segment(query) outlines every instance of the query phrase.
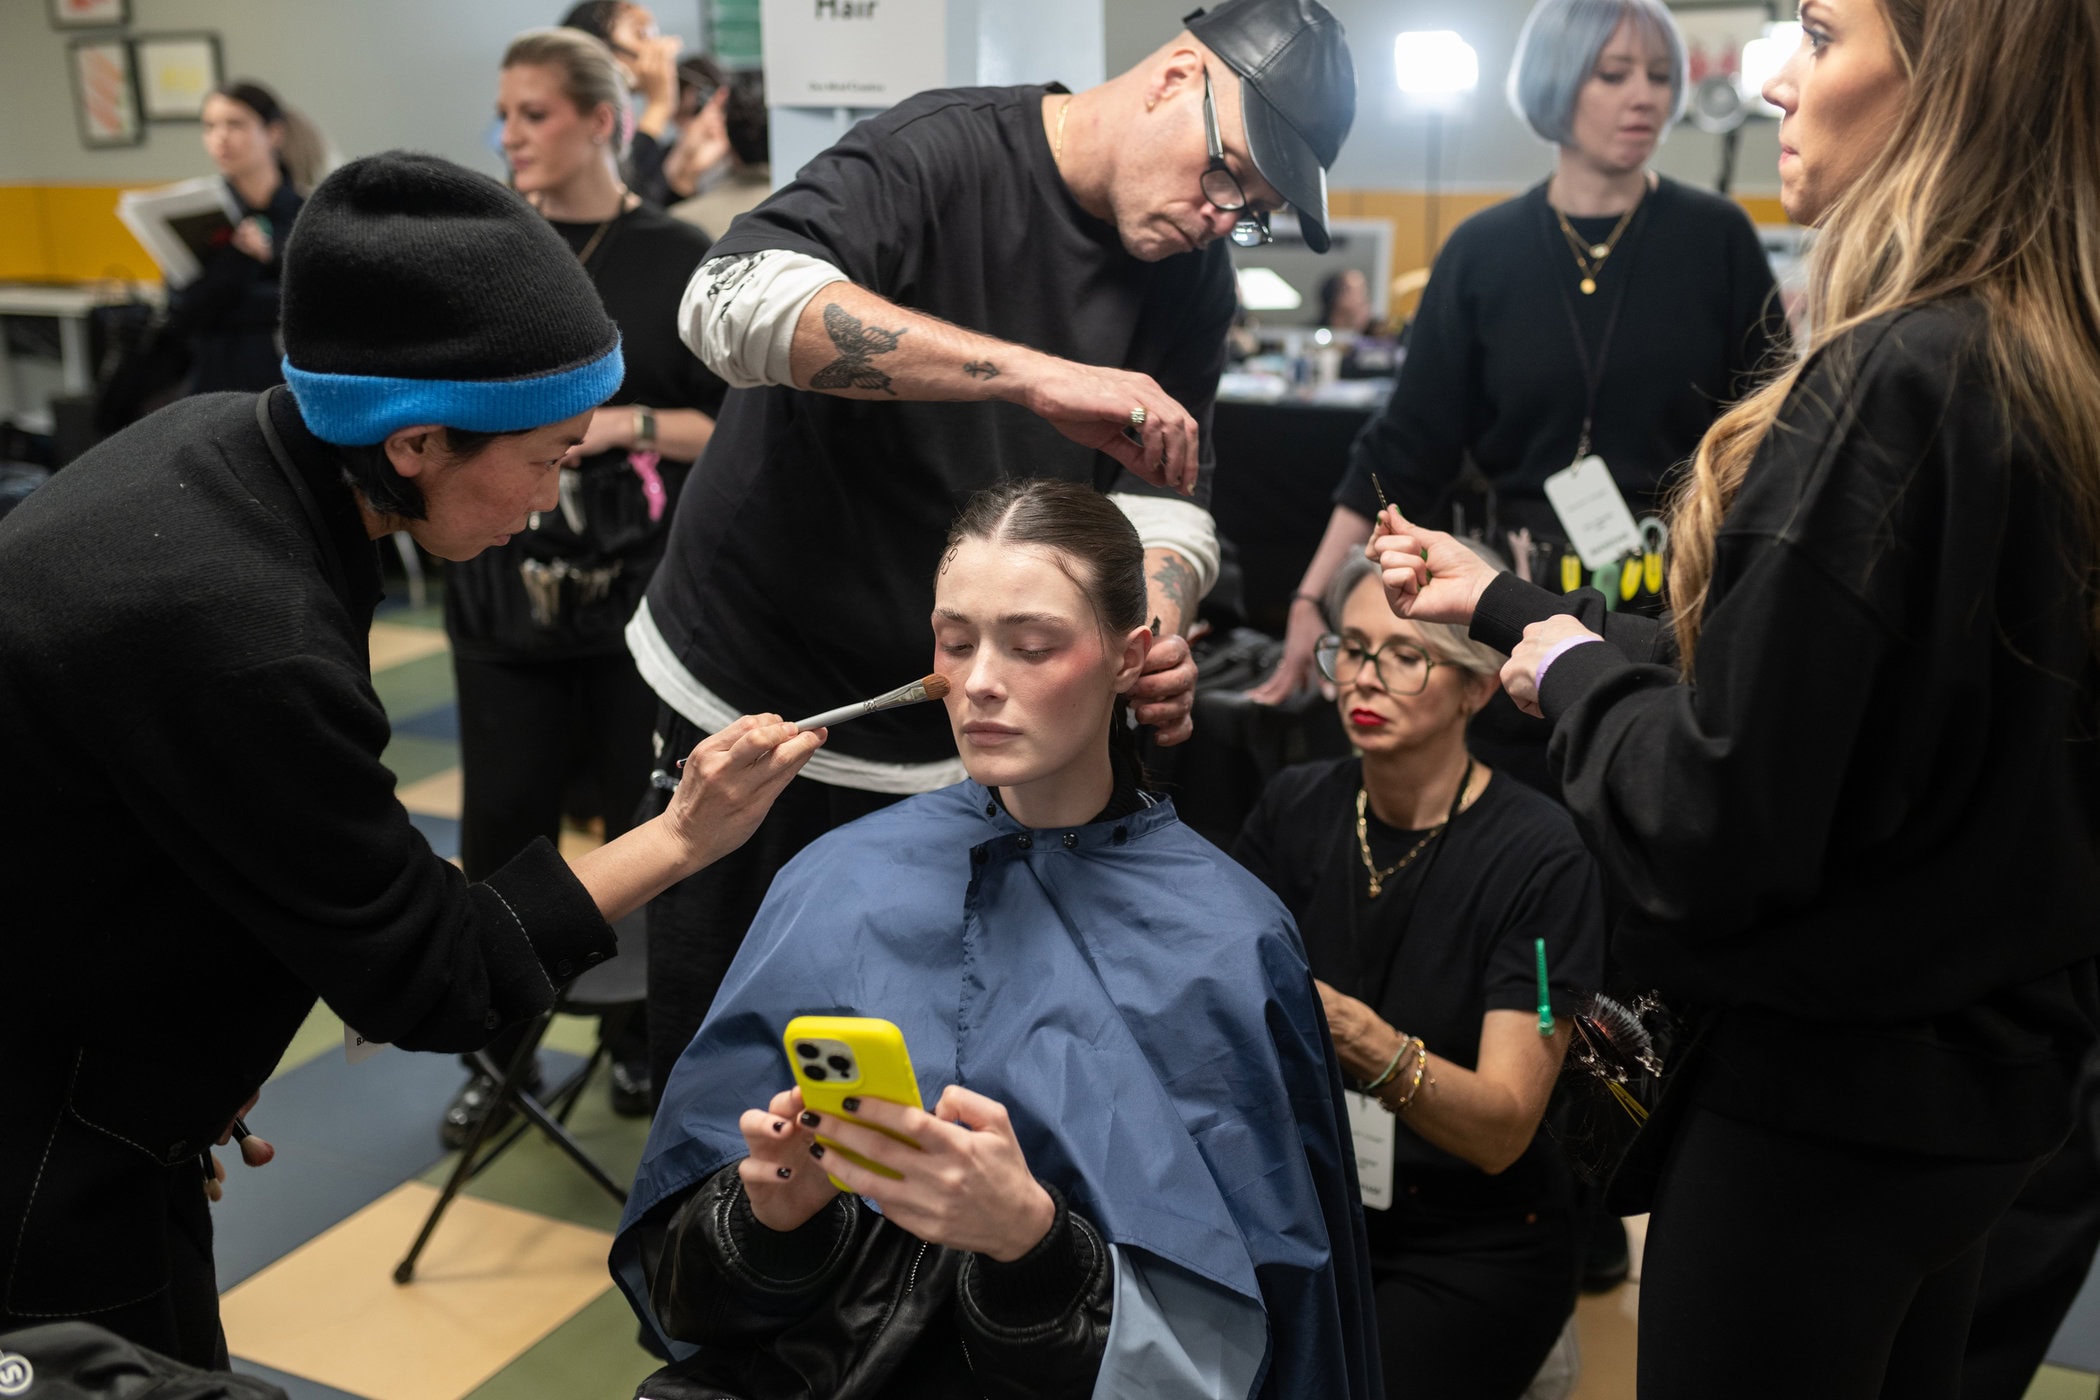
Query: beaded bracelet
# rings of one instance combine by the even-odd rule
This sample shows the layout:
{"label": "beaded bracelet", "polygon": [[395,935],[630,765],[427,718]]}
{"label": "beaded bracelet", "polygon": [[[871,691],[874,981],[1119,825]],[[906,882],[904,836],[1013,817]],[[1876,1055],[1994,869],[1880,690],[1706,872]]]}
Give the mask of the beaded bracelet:
{"label": "beaded bracelet", "polygon": [[1398,1101],[1394,1106],[1396,1112],[1408,1109],[1423,1086],[1427,1068],[1427,1056],[1426,1047],[1420,1037],[1415,1037],[1412,1043],[1415,1049],[1415,1069],[1413,1078],[1406,1096]]}
{"label": "beaded bracelet", "polygon": [[1403,1058],[1410,1048],[1410,1040],[1402,1035],[1399,1047],[1380,1075],[1374,1079],[1361,1085],[1364,1093],[1374,1093],[1393,1079]]}

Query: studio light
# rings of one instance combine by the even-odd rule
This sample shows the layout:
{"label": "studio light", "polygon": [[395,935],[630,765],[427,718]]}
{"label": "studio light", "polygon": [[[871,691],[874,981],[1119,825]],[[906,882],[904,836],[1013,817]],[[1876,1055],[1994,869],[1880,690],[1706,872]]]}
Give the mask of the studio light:
{"label": "studio light", "polygon": [[1476,51],[1453,30],[1406,31],[1397,35],[1394,42],[1395,71],[1399,89],[1410,96],[1428,97],[1456,95],[1472,92],[1478,85],[1479,67]]}
{"label": "studio light", "polygon": [[1741,53],[1738,84],[1742,99],[1751,112],[1763,116],[1779,116],[1779,109],[1764,101],[1761,95],[1765,83],[1777,73],[1802,42],[1802,26],[1797,22],[1775,22],[1765,25],[1763,36],[1744,44]]}

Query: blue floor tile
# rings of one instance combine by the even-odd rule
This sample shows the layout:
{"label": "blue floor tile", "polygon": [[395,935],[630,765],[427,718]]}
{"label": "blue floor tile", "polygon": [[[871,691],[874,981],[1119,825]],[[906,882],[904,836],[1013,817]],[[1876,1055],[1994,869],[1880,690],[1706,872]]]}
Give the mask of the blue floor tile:
{"label": "blue floor tile", "polygon": [[[248,1124],[277,1148],[277,1159],[262,1169],[246,1169],[234,1148],[217,1149],[229,1172],[225,1199],[214,1208],[214,1251],[220,1289],[228,1289],[431,1166],[445,1155],[436,1135],[441,1114],[462,1083],[465,1073],[454,1057],[387,1051],[359,1065],[351,1066],[340,1052],[329,1052],[268,1084]],[[545,1051],[549,1071],[559,1074],[580,1063],[580,1058]]]}
{"label": "blue floor tile", "polygon": [[404,717],[389,716],[393,732],[457,743],[459,736],[457,704],[447,703]]}
{"label": "blue floor tile", "polygon": [[456,819],[411,812],[410,821],[423,834],[437,857],[444,860],[456,859],[460,853],[460,822]]}
{"label": "blue floor tile", "polygon": [[277,1371],[239,1357],[233,1357],[231,1369],[241,1374],[256,1377],[278,1386],[285,1391],[291,1400],[366,1400],[361,1397],[300,1377]]}

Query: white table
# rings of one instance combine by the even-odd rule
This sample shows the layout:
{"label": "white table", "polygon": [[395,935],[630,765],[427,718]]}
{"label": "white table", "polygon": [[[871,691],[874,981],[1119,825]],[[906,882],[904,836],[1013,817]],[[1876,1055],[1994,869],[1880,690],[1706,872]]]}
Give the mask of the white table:
{"label": "white table", "polygon": [[[11,283],[0,283],[0,316],[34,316],[55,318],[58,322],[60,345],[60,385],[65,394],[87,393],[92,387],[94,367],[89,363],[88,316],[95,308],[141,297],[158,302],[164,298],[164,289],[158,284],[129,284],[107,282],[75,286]],[[12,416],[25,425],[48,426],[49,406],[42,394],[20,392],[4,338],[0,335],[0,415]]]}

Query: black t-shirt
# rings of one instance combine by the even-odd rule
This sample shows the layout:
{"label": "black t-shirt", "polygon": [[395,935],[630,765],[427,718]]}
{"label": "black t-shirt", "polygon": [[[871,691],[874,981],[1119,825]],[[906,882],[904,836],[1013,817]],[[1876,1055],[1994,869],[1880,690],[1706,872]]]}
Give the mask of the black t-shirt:
{"label": "black t-shirt", "polygon": [[[1232,855],[1279,895],[1299,925],[1314,977],[1368,1004],[1402,1033],[1421,1037],[1433,1055],[1470,1069],[1477,1064],[1482,1018],[1490,1010],[1537,1011],[1536,939],[1545,938],[1553,1013],[1564,1020],[1602,982],[1604,937],[1598,872],[1567,813],[1548,798],[1505,777],[1493,777],[1478,798],[1372,899],[1356,836],[1355,798],[1362,781],[1361,760],[1354,757],[1293,766],[1273,778],[1235,842]],[[1537,1139],[1514,1167],[1494,1178],[1412,1133],[1402,1117],[1395,1171],[1404,1176],[1455,1177],[1470,1200],[1542,1203],[1552,1192],[1550,1176],[1566,1170],[1549,1142]],[[1378,869],[1387,870],[1428,834],[1394,830],[1367,814],[1367,834]]]}
{"label": "black t-shirt", "polygon": [[[737,710],[804,714],[888,689],[929,669],[933,573],[952,517],[973,492],[1016,476],[1088,481],[1100,489],[1161,494],[1017,405],[850,399],[777,387],[733,391],[674,522],[669,553],[648,594],[652,618],[676,658],[697,681]],[[905,307],[1063,358],[1148,373],[1195,417],[1204,435],[1199,500],[1208,500],[1211,409],[1236,293],[1224,244],[1146,264],[1126,253],[1114,228],[1084,212],[1059,177],[1040,118],[1044,86],[928,91],[861,123],[715,244],[712,258],[784,248],[828,261],[854,283]],[[876,714],[834,732],[831,747],[852,757],[908,764],[953,758],[952,735],[939,708],[918,706]]]}
{"label": "black t-shirt", "polygon": [[[1473,216],[1456,229],[1441,252],[1409,332],[1408,351],[1386,410],[1360,434],[1335,501],[1369,518],[1378,509],[1371,472],[1388,498],[1414,519],[1428,519],[1470,457],[1497,491],[1502,523],[1563,537],[1544,500],[1543,482],[1575,461],[1586,404],[1583,352],[1600,367],[1590,448],[1604,459],[1636,514],[1656,508],[1658,482],[1689,456],[1722,407],[1739,397],[1785,331],[1770,267],[1746,214],[1724,198],[1664,179],[1644,200],[1586,296],[1577,289],[1581,274],[1547,201],[1545,184]],[[1618,220],[1571,220],[1583,238],[1602,243]]]}
{"label": "black t-shirt", "polygon": [[[447,570],[446,617],[456,651],[476,660],[556,659],[622,651],[622,632],[661,556],[671,514],[691,464],[663,458],[656,464],[668,497],[661,517],[651,520],[643,483],[623,449],[587,458],[568,489],[585,522],[579,535],[561,509],[540,513],[538,528]],[[605,225],[554,221],[553,226],[576,252],[591,251],[586,267],[621,335],[625,377],[609,402],[718,413],[728,386],[685,349],[678,336],[676,308],[689,278],[709,249],[709,240],[699,229],[644,204]],[[535,620],[519,565],[524,561],[564,561],[574,569],[619,571],[602,587],[576,578],[551,585],[561,593],[552,626]]]}

